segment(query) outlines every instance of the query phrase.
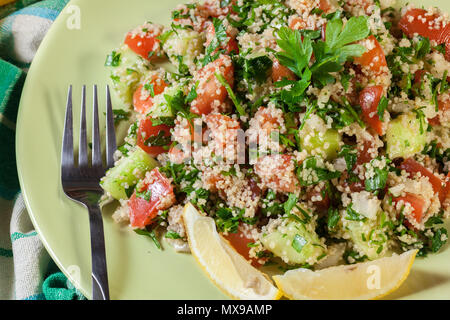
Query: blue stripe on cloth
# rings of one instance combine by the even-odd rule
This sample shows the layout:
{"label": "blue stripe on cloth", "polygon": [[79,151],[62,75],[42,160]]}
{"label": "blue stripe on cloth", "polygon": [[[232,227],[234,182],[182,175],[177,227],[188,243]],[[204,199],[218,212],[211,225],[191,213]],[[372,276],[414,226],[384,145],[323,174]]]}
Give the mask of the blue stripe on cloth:
{"label": "blue stripe on cloth", "polygon": [[27,7],[18,11],[15,12],[8,17],[12,17],[18,15],[28,15],[35,16],[51,20],[55,20],[57,16],[58,16],[60,12],[59,11],[47,8],[40,7],[36,7],[32,6],[34,7]]}
{"label": "blue stripe on cloth", "polygon": [[33,295],[32,295],[21,300],[46,300],[45,297],[46,296],[42,293],[37,294]]}
{"label": "blue stripe on cloth", "polygon": [[8,249],[0,248],[0,256],[7,257],[13,257],[13,253],[12,250]]}
{"label": "blue stripe on cloth", "polygon": [[37,232],[35,231],[31,231],[33,232],[25,233],[15,232],[12,234],[11,235],[11,241],[13,242],[19,239],[24,238],[35,236],[37,235]]}

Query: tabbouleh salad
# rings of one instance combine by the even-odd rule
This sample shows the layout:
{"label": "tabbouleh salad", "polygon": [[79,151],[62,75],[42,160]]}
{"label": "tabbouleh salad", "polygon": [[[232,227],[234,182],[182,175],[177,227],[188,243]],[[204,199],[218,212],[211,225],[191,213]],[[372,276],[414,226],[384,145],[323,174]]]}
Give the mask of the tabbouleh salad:
{"label": "tabbouleh salad", "polygon": [[115,93],[130,110],[115,110],[116,118],[132,121],[125,140],[116,153],[116,164],[101,181],[105,196],[119,200],[121,204],[112,217],[118,222],[128,224],[139,234],[150,236],[158,247],[161,235],[179,251],[189,251],[181,213],[184,205],[189,201],[201,212],[215,220],[218,231],[254,266],[277,264],[282,268],[306,267],[316,269],[334,265],[371,260],[396,252],[418,249],[421,256],[439,251],[448,239],[444,223],[450,212],[450,99],[449,95],[450,27],[448,15],[436,8],[422,9],[409,5],[398,10],[391,0],[209,0],[204,3],[193,2],[175,7],[170,26],[163,26],[149,21],[127,33],[123,44],[109,54],[106,61]]}

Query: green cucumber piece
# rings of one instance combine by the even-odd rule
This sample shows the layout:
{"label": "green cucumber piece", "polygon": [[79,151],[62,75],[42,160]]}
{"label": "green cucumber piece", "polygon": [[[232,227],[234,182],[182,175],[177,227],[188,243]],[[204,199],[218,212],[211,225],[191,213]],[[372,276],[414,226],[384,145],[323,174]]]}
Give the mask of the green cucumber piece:
{"label": "green cucumber piece", "polygon": [[185,29],[181,29],[176,32],[172,32],[167,39],[163,44],[163,49],[169,58],[171,62],[175,65],[178,70],[183,69],[180,64],[187,66],[190,70],[195,64],[194,62],[198,56],[204,52],[204,45],[205,40],[204,35],[193,30]]}
{"label": "green cucumber piece", "polygon": [[350,240],[353,244],[353,249],[357,251],[362,256],[367,256],[371,260],[379,258],[386,252],[388,241],[387,242],[388,237],[384,231],[380,226],[377,220],[353,221],[347,221],[343,222],[345,233],[349,236]]}
{"label": "green cucumber piece", "polygon": [[127,105],[131,105],[134,92],[138,86],[142,78],[149,69],[150,71],[150,66],[149,62],[134,52],[127,45],[122,45],[118,50],[114,52],[116,56],[120,57],[112,65],[110,62],[108,68],[110,69],[111,73],[110,77],[112,81],[112,89],[119,98]]}
{"label": "green cucumber piece", "polygon": [[409,113],[411,114],[403,114],[389,122],[386,134],[387,152],[390,159],[401,157],[406,158],[413,156],[413,155],[422,151],[426,143],[427,138],[426,135],[426,122],[422,128],[422,132],[421,134],[420,123],[415,114]]}
{"label": "green cucumber piece", "polygon": [[126,190],[127,189],[136,185],[138,181],[144,177],[146,172],[147,172],[158,166],[158,162],[140,148],[136,147],[134,151],[130,152],[127,157],[122,158],[117,165],[107,171],[106,175],[102,179],[100,183],[101,187],[115,199],[126,199],[128,198]]}
{"label": "green cucumber piece", "polygon": [[[311,126],[310,119],[307,119],[303,129],[301,130],[300,135],[300,142],[302,149],[306,150],[311,156],[314,150],[314,154],[319,154],[327,160],[332,160],[336,158],[339,151],[342,138],[338,131],[334,129],[326,129],[322,133],[315,129]],[[314,121],[319,121],[325,128],[325,124],[321,118],[315,117]]]}
{"label": "green cucumber piece", "polygon": [[307,226],[291,218],[287,224],[279,227],[274,231],[262,237],[261,241],[264,246],[275,255],[282,258],[286,263],[293,264],[302,264],[307,263],[312,264],[316,262],[320,256],[326,253],[326,250],[321,243],[318,236],[312,228],[307,228]]}

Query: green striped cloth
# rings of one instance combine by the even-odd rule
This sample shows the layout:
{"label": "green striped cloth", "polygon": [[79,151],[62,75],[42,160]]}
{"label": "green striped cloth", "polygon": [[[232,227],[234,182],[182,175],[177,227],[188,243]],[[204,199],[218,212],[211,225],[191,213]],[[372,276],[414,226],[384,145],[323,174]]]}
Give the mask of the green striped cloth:
{"label": "green striped cloth", "polygon": [[0,299],[42,300],[47,299],[64,300],[85,299],[58,269],[47,253],[29,218],[20,190],[15,161],[15,126],[21,90],[26,76],[26,71],[32,60],[39,44],[54,20],[69,0],[18,0],[12,3],[0,7],[0,165],[0,216],[2,220],[0,224]]}

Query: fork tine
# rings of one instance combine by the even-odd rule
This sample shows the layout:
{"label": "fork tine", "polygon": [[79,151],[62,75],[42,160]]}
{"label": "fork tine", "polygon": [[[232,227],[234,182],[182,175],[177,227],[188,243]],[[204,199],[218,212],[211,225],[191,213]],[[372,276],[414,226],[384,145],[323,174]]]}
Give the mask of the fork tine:
{"label": "fork tine", "polygon": [[97,87],[95,84],[93,87],[93,111],[92,146],[92,167],[101,167],[102,165],[102,161],[100,143],[99,121],[98,112],[98,106]]}
{"label": "fork tine", "polygon": [[61,164],[62,168],[69,168],[73,167],[74,163],[73,144],[73,126],[72,103],[72,85],[70,85],[68,91],[67,101],[66,108],[65,121],[63,137],[62,154]]}
{"label": "fork tine", "polygon": [[86,124],[86,87],[87,86],[83,85],[82,90],[81,114],[80,127],[79,146],[79,150],[78,159],[79,167],[87,167],[88,165],[87,141]]}
{"label": "fork tine", "polygon": [[114,124],[114,120],[111,101],[109,86],[107,84],[106,89],[106,125],[107,135],[106,140],[107,144],[106,149],[106,163],[108,169],[114,166],[114,161],[113,156],[116,149],[116,140]]}

